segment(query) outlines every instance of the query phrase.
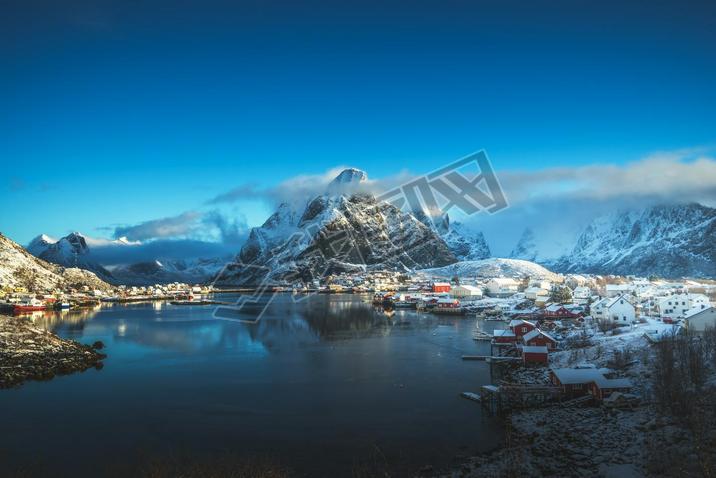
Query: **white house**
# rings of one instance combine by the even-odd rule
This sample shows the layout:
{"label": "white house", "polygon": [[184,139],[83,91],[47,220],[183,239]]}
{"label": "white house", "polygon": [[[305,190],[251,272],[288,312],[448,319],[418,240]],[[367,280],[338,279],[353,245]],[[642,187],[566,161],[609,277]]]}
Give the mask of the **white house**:
{"label": "white house", "polygon": [[519,283],[511,278],[493,278],[488,281],[486,287],[489,295],[495,297],[507,297],[512,295],[518,291]]}
{"label": "white house", "polygon": [[531,279],[528,285],[529,288],[537,288],[541,289],[550,290],[551,288],[551,283],[549,280],[539,279]]}
{"label": "white house", "polygon": [[577,286],[572,292],[572,297],[574,302],[582,304],[587,302],[591,296],[591,288],[584,286]]}
{"label": "white house", "polygon": [[676,294],[668,296],[659,297],[655,300],[659,309],[660,315],[663,319],[664,317],[673,318],[684,317],[685,314],[691,307],[689,303],[689,298],[687,294]]}
{"label": "white house", "polygon": [[625,294],[631,290],[631,285],[627,284],[606,284],[606,294],[607,298],[611,298],[619,296]]}
{"label": "white house", "polygon": [[688,298],[690,309],[703,305],[707,306],[711,305],[708,297],[703,294],[699,294],[689,293]]}
{"label": "white house", "polygon": [[630,300],[629,296],[625,294],[617,297],[600,299],[591,306],[591,314],[596,319],[610,319],[616,322],[633,323],[636,319],[636,307]]}
{"label": "white house", "polygon": [[482,288],[477,286],[471,285],[457,285],[451,289],[451,296],[458,298],[473,298],[478,299],[483,296],[483,292]]}
{"label": "white house", "polygon": [[523,291],[526,299],[535,300],[540,296],[545,297],[549,296],[549,291],[546,289],[538,287],[529,287]]}
{"label": "white house", "polygon": [[716,309],[712,306],[700,306],[687,312],[684,322],[687,329],[699,333],[703,333],[708,328],[716,327]]}

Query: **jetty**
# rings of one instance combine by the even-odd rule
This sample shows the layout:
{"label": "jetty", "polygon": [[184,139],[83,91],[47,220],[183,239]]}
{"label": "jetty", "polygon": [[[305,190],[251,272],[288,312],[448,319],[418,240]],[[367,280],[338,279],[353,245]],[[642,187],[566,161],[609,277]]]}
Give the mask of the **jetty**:
{"label": "jetty", "polygon": [[504,383],[500,385],[483,385],[480,390],[481,404],[493,414],[501,414],[516,409],[521,409],[541,406],[547,403],[561,400],[563,395],[562,388],[558,386]]}
{"label": "jetty", "polygon": [[462,360],[482,361],[491,362],[503,362],[522,361],[522,358],[518,357],[501,356],[483,355],[461,355]]}

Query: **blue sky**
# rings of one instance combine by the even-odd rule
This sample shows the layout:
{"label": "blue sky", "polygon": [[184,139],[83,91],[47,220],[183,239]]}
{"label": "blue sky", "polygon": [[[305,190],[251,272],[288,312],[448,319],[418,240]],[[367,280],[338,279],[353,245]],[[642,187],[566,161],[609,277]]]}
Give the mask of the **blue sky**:
{"label": "blue sky", "polygon": [[[0,106],[0,154],[4,173],[0,181],[0,231],[23,244],[42,231],[58,237],[72,230],[111,237],[115,228],[206,209],[210,198],[244,184],[269,189],[299,174],[321,174],[338,165],[356,166],[379,178],[405,171],[423,173],[480,148],[487,150],[497,170],[524,171],[603,164],[624,165],[658,152],[716,144],[716,29],[716,5],[703,2],[591,2],[243,2],[187,1],[129,2],[23,1],[0,3]],[[272,207],[259,198],[222,206],[220,213],[253,226],[262,222]]]}

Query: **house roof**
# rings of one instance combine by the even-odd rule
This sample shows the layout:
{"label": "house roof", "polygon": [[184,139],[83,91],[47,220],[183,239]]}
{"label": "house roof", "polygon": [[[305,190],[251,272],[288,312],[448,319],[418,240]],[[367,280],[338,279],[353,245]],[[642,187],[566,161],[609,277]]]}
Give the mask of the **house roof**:
{"label": "house roof", "polygon": [[490,280],[490,281],[500,285],[516,285],[519,283],[518,282],[511,278],[494,278]]}
{"label": "house roof", "polygon": [[624,300],[625,301],[631,305],[634,306],[634,305],[628,297],[624,294],[618,296],[613,298],[606,304],[606,308],[610,308],[614,305],[620,300]]}
{"label": "house roof", "polygon": [[714,310],[714,306],[706,306],[702,304],[689,310],[684,314],[684,318],[687,319],[691,319],[701,314],[702,313],[709,312]]}
{"label": "house roof", "polygon": [[493,331],[493,337],[513,337],[516,335],[510,330],[497,329]]}
{"label": "house roof", "polygon": [[553,337],[539,329],[534,329],[523,336],[523,342],[527,342],[540,335],[544,336],[553,342],[558,342]]}
{"label": "house roof", "polygon": [[453,288],[456,289],[461,288],[470,291],[477,291],[482,292],[482,288],[476,286],[470,285],[459,285]]}
{"label": "house roof", "polygon": [[598,380],[605,380],[604,375],[611,372],[611,370],[604,368],[599,369],[593,368],[552,368],[551,371],[559,380],[563,384],[567,385],[580,384],[584,384],[597,381]]}
{"label": "house roof", "polygon": [[515,327],[522,324],[526,324],[535,327],[535,323],[526,320],[520,319],[514,319],[509,322],[509,326],[510,328]]}
{"label": "house roof", "polygon": [[633,386],[631,381],[626,378],[620,378],[610,379],[602,376],[594,380],[598,387],[603,389],[616,388],[630,388]]}

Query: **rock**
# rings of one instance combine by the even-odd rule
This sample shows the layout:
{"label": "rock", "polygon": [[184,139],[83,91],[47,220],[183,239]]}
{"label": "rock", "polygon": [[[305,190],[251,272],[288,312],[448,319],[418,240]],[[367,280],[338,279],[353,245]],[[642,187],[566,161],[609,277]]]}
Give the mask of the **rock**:
{"label": "rock", "polygon": [[99,353],[92,347],[69,340],[62,339],[47,331],[33,327],[31,323],[24,319],[0,316],[0,383],[0,388],[6,388],[20,385],[27,380],[50,380],[56,375],[63,375],[85,370],[92,367],[101,368],[105,355]]}

